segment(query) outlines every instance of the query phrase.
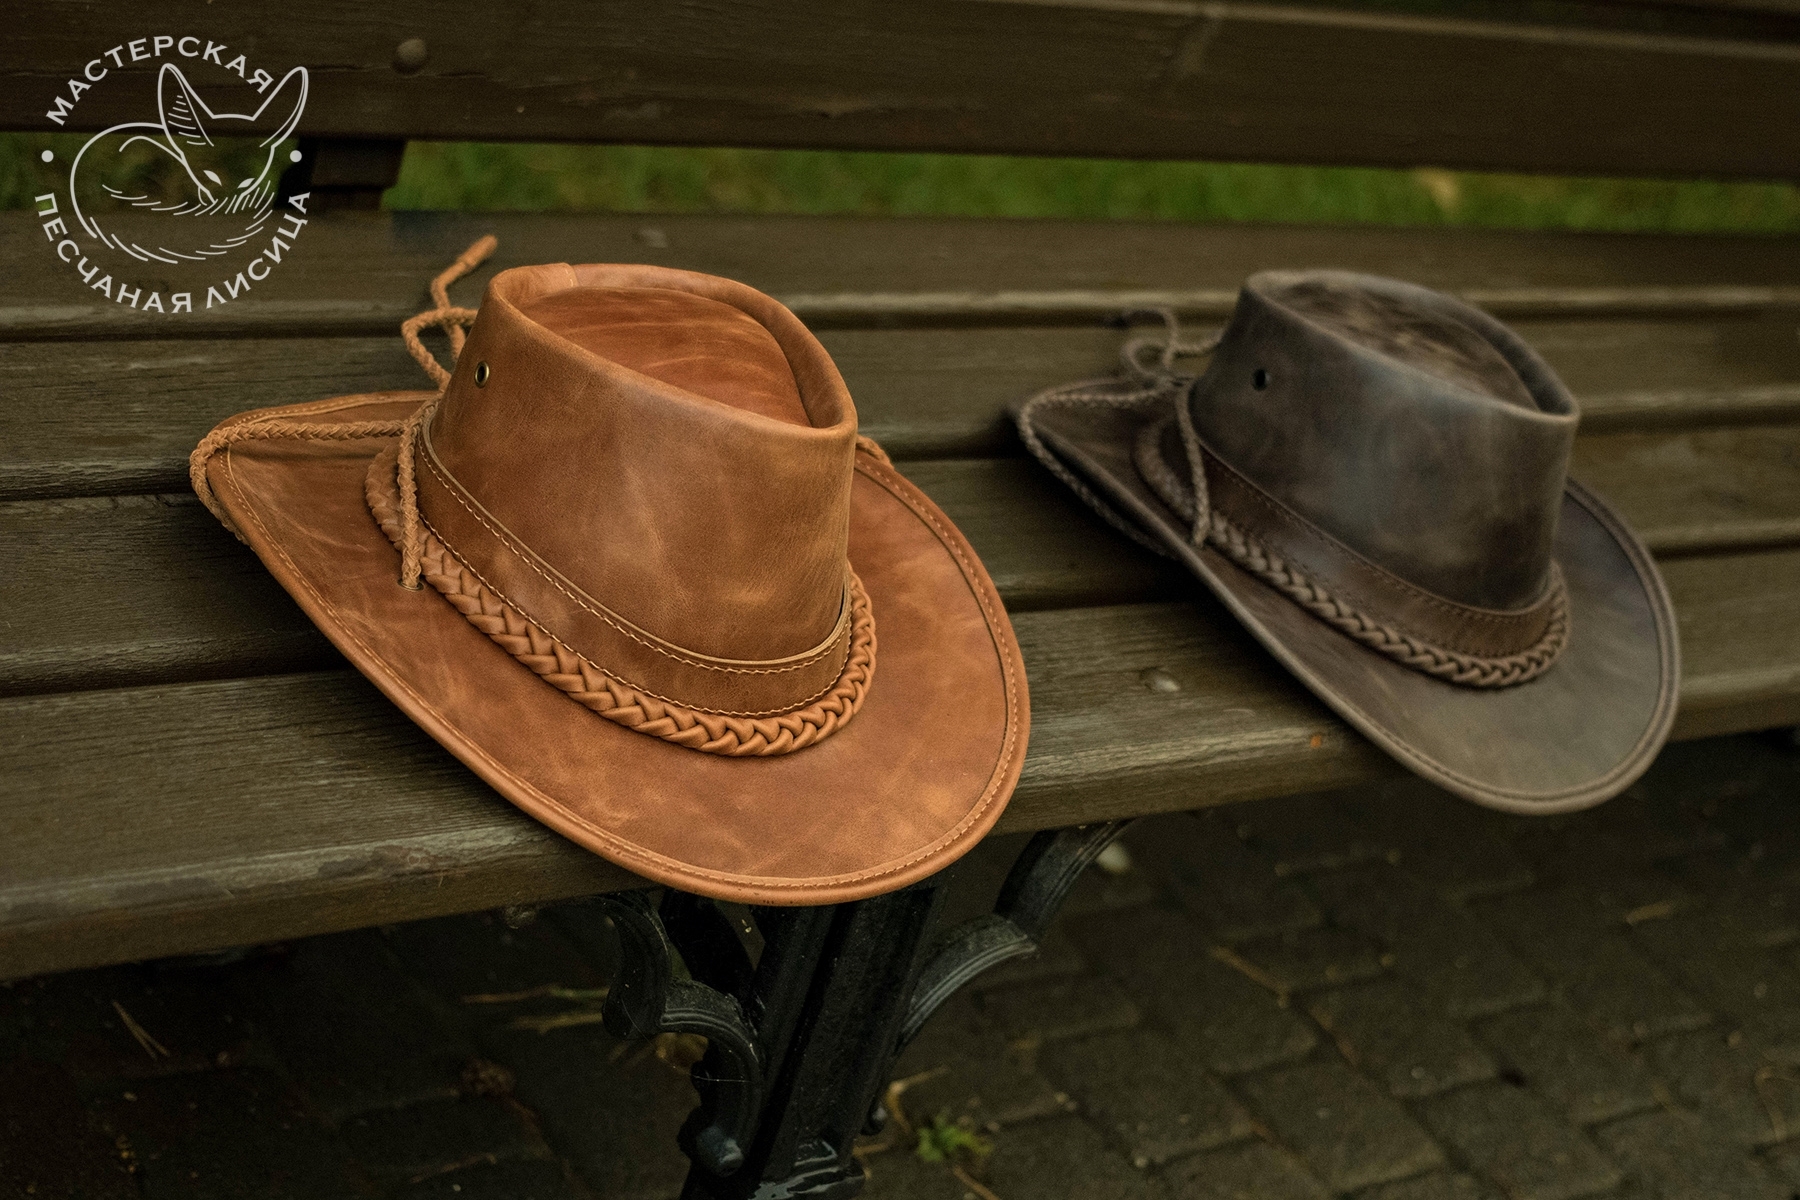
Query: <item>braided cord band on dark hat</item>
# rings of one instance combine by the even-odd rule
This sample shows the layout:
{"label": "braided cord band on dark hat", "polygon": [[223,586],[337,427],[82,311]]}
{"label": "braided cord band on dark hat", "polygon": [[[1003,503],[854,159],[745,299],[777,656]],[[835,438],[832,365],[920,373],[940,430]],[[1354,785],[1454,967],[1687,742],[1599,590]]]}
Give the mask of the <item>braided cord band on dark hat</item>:
{"label": "braided cord band on dark hat", "polygon": [[[1559,568],[1551,564],[1549,620],[1540,638],[1525,650],[1502,656],[1481,656],[1436,645],[1365,612],[1243,530],[1212,506],[1206,478],[1204,450],[1185,399],[1196,377],[1174,373],[1176,355],[1206,353],[1217,345],[1217,336],[1197,345],[1181,346],[1174,314],[1159,311],[1170,331],[1167,344],[1144,338],[1129,340],[1121,355],[1128,374],[1067,384],[1037,393],[1017,409],[1017,422],[1026,448],[1108,523],[1152,551],[1168,558],[1170,550],[1118,511],[1046,447],[1034,424],[1037,413],[1056,407],[1106,406],[1142,412],[1168,411],[1178,428],[1192,482],[1184,483],[1163,456],[1160,443],[1168,422],[1153,420],[1142,429],[1132,455],[1141,475],[1171,510],[1190,522],[1188,542],[1195,547],[1209,546],[1316,617],[1361,644],[1409,668],[1453,684],[1476,688],[1506,688],[1535,678],[1555,663],[1568,641],[1570,622],[1566,585]],[[1144,367],[1141,351],[1153,347],[1160,350],[1159,369]]]}

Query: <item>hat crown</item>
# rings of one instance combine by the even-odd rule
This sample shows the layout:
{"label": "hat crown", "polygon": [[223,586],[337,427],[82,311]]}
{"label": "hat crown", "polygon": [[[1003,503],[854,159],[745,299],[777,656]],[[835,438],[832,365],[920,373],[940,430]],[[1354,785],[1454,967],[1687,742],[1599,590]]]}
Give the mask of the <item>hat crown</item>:
{"label": "hat crown", "polygon": [[652,267],[555,265],[502,271],[491,283],[438,413],[425,434],[419,468],[421,512],[471,570],[558,641],[655,696],[706,711],[750,715],[780,711],[807,700],[838,676],[847,626],[847,546],[856,426],[854,406],[827,352],[783,306],[751,288],[713,277]]}
{"label": "hat crown", "polygon": [[1466,606],[1500,610],[1520,609],[1541,597],[1546,586],[1577,416],[1575,402],[1550,368],[1528,346],[1492,318],[1447,296],[1401,282],[1343,272],[1264,272],[1248,279],[1213,359],[1189,398],[1196,430],[1214,453],[1266,493],[1399,579]]}

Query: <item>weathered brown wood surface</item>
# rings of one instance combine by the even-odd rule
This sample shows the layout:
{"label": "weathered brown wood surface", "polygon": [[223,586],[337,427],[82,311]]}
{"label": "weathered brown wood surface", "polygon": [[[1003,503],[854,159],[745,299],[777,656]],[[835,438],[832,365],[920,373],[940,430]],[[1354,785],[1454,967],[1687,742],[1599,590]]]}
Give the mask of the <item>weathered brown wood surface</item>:
{"label": "weathered brown wood surface", "polygon": [[[1517,323],[1582,397],[1588,430],[1780,420],[1800,414],[1800,239],[1644,237],[1064,222],[558,218],[496,214],[339,216],[309,226],[293,261],[246,296],[213,312],[157,319],[100,299],[55,259],[28,213],[0,214],[0,397],[0,498],[180,488],[185,452],[218,418],[241,409],[360,389],[419,386],[424,378],[398,344],[397,324],[428,304],[423,283],[481,233],[496,231],[501,246],[489,268],[456,290],[469,303],[493,269],[542,261],[653,261],[740,278],[794,303],[816,326],[826,311],[824,338],[855,391],[866,431],[906,458],[994,453],[1011,446],[1004,406],[1040,386],[1111,368],[1119,339],[1101,320],[1153,297],[1212,296],[1207,305],[1186,307],[1196,324],[1222,320],[1241,279],[1259,269],[1327,265],[1390,274],[1470,295]],[[1077,297],[1069,306],[973,317],[967,297]],[[653,227],[667,246],[649,246],[637,234]]]}
{"label": "weathered brown wood surface", "polygon": [[[629,877],[532,823],[461,769],[354,673],[340,670],[0,699],[0,820],[0,976],[301,934],[514,902],[540,902],[619,885]],[[1020,831],[1346,785],[1399,770],[1279,671],[1215,604],[1201,596],[1191,601],[1024,612],[1015,619],[1032,683],[1035,725],[1024,776],[1001,828]],[[1666,565],[1682,621],[1687,671],[1678,737],[1800,721],[1800,659],[1792,615],[1800,609],[1800,550],[1735,558],[1686,558]],[[1150,690],[1141,677],[1154,668],[1176,679],[1181,691]]]}
{"label": "weathered brown wood surface", "polygon": [[1326,266],[1391,274],[1463,294],[1505,317],[1727,314],[1743,318],[1800,305],[1793,239],[1264,226],[1193,226],[1166,222],[766,217],[617,216],[558,217],[508,213],[339,213],[305,227],[291,260],[237,302],[182,317],[144,315],[85,289],[71,267],[57,260],[31,212],[0,212],[0,338],[391,335],[398,323],[427,305],[426,282],[475,238],[493,232],[500,248],[456,293],[473,298],[491,273],[515,265],[549,262],[651,262],[726,275],[779,296],[817,328],[1021,324],[1090,325],[1125,308],[1159,302],[1214,320],[1227,315],[1239,283],[1257,269]]}
{"label": "weathered brown wood surface", "polygon": [[[231,539],[190,495],[63,498],[0,504],[0,560],[10,564],[0,598],[13,632],[0,651],[0,694],[53,691],[330,666],[336,657],[250,553]],[[1665,561],[1676,556],[1755,548],[1800,546],[1800,424],[1669,433],[1598,435],[1578,442],[1577,471],[1612,500]],[[1032,461],[1012,458],[908,462],[905,471],[939,502],[974,543],[1012,612],[1147,601],[1192,593],[1182,573],[1113,534]]]}
{"label": "weathered brown wood surface", "polygon": [[[1446,166],[1608,173],[1786,176],[1800,164],[1800,126],[1788,118],[1800,80],[1800,15],[1784,5],[1565,3],[1555,5],[1048,0],[832,5],[775,0],[539,6],[496,20],[492,6],[468,0],[377,9],[343,0],[296,6],[262,2],[202,13],[172,0],[150,0],[122,13],[95,0],[45,0],[0,43],[0,128],[49,130],[52,98],[89,61],[113,45],[160,31],[222,39],[277,76],[296,63],[314,70],[302,132],[325,137],[684,143]],[[60,127],[90,129],[144,117],[116,85],[86,95]],[[410,36],[426,40],[430,60],[413,74],[396,68],[396,45]],[[115,69],[149,77],[160,63],[153,59]],[[218,105],[250,96],[219,88]]]}
{"label": "weathered brown wood surface", "polygon": [[[5,702],[0,832],[6,847],[0,879],[0,977],[353,927],[380,911],[400,919],[618,887],[633,877],[528,821],[501,818],[498,802],[355,676],[339,673],[259,677],[212,684],[84,692]],[[152,735],[143,721],[167,723]]]}
{"label": "weathered brown wood surface", "polygon": [[[367,338],[277,338],[0,343],[0,498],[184,489],[186,452],[217,420],[245,408],[307,400],[344,391],[424,387],[425,378],[392,334]],[[1523,318],[1514,325],[1546,354],[1581,399],[1585,433],[1621,432],[1779,423],[1800,418],[1800,365],[1799,310],[1702,318]],[[1040,387],[1114,369],[1120,337],[1098,323],[1072,328],[1026,327],[824,331],[823,339],[857,398],[862,427],[898,457],[911,458],[1008,453],[1014,444],[1006,407]]]}
{"label": "weathered brown wood surface", "polygon": [[[973,539],[1014,613],[1034,687],[1031,757],[1005,827],[1022,830],[1345,784],[1394,769],[1288,679],[1190,580],[1109,532],[1016,451],[1004,406],[1043,384],[1110,368],[1122,335],[1098,319],[1148,293],[1183,296],[1195,322],[1219,319],[1241,275],[1266,266],[1349,265],[1417,278],[1485,298],[1542,349],[1581,396],[1587,416],[1575,470],[1614,501],[1658,552],[1681,618],[1686,671],[1678,735],[1700,736],[1800,721],[1800,250],[1795,240],[1600,238],[1052,223],[690,220],[658,223],[670,246],[652,251],[631,219],[330,218],[287,275],[228,309],[229,320],[148,326],[93,306],[43,252],[29,218],[0,219],[0,242],[17,268],[1,281],[0,417],[0,787],[0,976],[210,947],[616,887],[630,878],[540,829],[474,781],[348,670],[250,556],[185,493],[185,452],[218,417],[248,407],[420,382],[391,327],[423,304],[423,280],[485,227],[501,228],[503,265],[536,259],[648,258],[739,275],[828,316],[824,337],[856,394],[865,423]],[[1155,667],[1179,681],[1180,692],[1150,691],[1140,676]]]}

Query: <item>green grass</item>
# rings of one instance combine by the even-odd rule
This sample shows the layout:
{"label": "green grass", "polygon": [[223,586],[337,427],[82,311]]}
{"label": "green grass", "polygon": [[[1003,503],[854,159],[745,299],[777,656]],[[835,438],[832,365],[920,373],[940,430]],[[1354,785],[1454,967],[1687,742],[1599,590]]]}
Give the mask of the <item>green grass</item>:
{"label": "green grass", "polygon": [[[1671,232],[1800,233],[1800,187],[1786,184],[1545,177],[1444,171],[811,151],[415,142],[409,145],[399,182],[384,198],[389,209],[909,215],[1281,222]],[[66,160],[81,143],[80,135],[0,135],[0,208],[29,208],[32,196],[56,186],[58,174],[38,159],[47,147]]]}
{"label": "green grass", "polygon": [[775,213],[1159,219],[1163,220],[1300,222],[1688,232],[1718,231],[1779,233],[1800,231],[1800,188],[1784,184],[1539,177],[1442,171],[816,151],[416,143],[409,146],[398,185],[385,196],[389,208],[718,213]]}
{"label": "green grass", "polygon": [[938,1113],[929,1125],[918,1129],[915,1153],[921,1160],[934,1163],[949,1163],[960,1166],[978,1165],[992,1153],[993,1144],[966,1124],[951,1121],[947,1113]]}
{"label": "green grass", "polygon": [[[35,196],[58,189],[66,182],[68,165],[89,137],[83,134],[0,134],[0,209],[31,208]],[[138,144],[117,157],[104,176],[95,178],[127,192],[167,190],[163,185],[173,182],[173,175],[180,169],[169,155]],[[222,157],[240,175],[260,169],[264,152],[253,138],[227,138],[219,140]],[[278,148],[277,162],[284,165],[289,142]],[[49,149],[55,160],[46,165],[40,155]]]}

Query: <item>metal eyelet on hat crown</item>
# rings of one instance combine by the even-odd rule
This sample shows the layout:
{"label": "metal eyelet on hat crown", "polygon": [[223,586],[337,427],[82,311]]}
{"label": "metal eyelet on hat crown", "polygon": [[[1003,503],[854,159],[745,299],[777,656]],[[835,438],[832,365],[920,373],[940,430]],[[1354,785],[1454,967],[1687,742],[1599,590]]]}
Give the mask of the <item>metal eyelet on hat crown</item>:
{"label": "metal eyelet on hat crown", "polygon": [[491,373],[487,361],[479,361],[476,365],[474,371],[474,382],[477,387],[485,387]]}
{"label": "metal eyelet on hat crown", "polygon": [[1253,370],[1251,374],[1251,382],[1254,389],[1259,391],[1267,389],[1270,379],[1269,371],[1260,367]]}

